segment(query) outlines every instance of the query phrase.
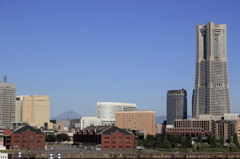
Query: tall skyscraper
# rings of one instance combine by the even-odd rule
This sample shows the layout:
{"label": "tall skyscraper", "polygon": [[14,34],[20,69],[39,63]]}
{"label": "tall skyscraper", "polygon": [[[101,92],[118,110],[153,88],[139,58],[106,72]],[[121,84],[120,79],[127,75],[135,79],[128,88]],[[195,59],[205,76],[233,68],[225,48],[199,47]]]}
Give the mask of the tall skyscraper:
{"label": "tall skyscraper", "polygon": [[174,125],[175,121],[175,119],[186,119],[187,117],[187,94],[186,90],[182,89],[183,90],[169,90],[167,93],[167,124],[170,125]]}
{"label": "tall skyscraper", "polygon": [[16,85],[14,84],[4,83],[0,82],[0,127],[11,127],[11,123],[14,122],[15,122],[15,107],[16,89]]}
{"label": "tall skyscraper", "polygon": [[230,113],[229,85],[228,80],[227,60],[226,41],[226,24],[217,25],[209,21],[206,25],[197,25],[196,28],[196,67],[195,86],[193,94],[193,98],[192,115],[195,118],[202,114],[210,114],[214,116],[222,115],[226,113]]}

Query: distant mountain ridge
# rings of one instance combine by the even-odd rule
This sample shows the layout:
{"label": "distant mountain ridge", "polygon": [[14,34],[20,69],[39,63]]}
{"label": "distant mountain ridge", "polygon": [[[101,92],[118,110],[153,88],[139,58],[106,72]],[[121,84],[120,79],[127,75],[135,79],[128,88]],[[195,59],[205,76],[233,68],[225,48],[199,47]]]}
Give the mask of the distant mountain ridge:
{"label": "distant mountain ridge", "polygon": [[78,113],[73,110],[68,110],[63,113],[57,116],[51,118],[51,120],[55,120],[68,119],[68,118],[71,119],[80,119],[81,116],[82,115]]}
{"label": "distant mountain ridge", "polygon": [[[68,119],[68,118],[71,119],[80,119],[81,115],[81,114],[78,113],[73,110],[68,110],[63,113],[57,116],[51,118],[51,120],[55,120]],[[164,121],[165,119],[166,121],[166,116],[162,115],[163,116],[156,116],[156,123],[163,123]],[[188,115],[188,118],[191,118],[191,115]]]}

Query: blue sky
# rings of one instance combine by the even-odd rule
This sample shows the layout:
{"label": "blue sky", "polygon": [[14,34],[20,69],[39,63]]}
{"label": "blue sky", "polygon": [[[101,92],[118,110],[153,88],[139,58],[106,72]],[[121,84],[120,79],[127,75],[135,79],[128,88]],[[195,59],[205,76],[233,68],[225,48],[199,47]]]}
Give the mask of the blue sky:
{"label": "blue sky", "polygon": [[240,85],[240,44],[240,23],[239,19],[240,11],[240,0],[205,0],[199,1],[185,0],[181,1],[177,0],[118,0],[53,0],[49,1],[45,0],[38,1],[26,0],[22,1],[14,0],[0,0],[0,45],[1,63],[0,76],[8,75],[8,83],[13,83],[17,85],[17,95],[48,95],[51,102],[51,117],[55,116],[67,110],[72,109],[81,114],[89,110],[86,116],[96,116],[96,102],[129,102],[138,104],[138,110],[156,110],[157,115],[166,115],[166,96],[167,90],[185,88],[188,93],[188,114],[191,114],[191,108],[192,92],[194,85],[195,72],[196,44],[195,40],[196,33],[195,29],[197,24],[204,24],[210,21],[219,24],[227,24],[228,68],[229,74],[231,109],[232,113],[240,113],[240,99],[239,95]]}

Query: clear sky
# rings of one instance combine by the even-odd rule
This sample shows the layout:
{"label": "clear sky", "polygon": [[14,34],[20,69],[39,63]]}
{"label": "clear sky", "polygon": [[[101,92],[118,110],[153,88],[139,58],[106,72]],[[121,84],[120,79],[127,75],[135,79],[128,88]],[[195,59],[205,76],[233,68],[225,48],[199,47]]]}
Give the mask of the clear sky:
{"label": "clear sky", "polygon": [[204,0],[200,1],[188,0],[88,0],[41,0],[37,1],[29,0],[0,0],[0,57],[1,64],[0,77],[8,75],[8,83],[14,83],[17,87],[16,95],[48,95],[51,102],[51,117],[72,109],[81,114],[89,110],[86,116],[96,116],[96,102],[125,102],[136,103],[139,110],[156,110],[157,115],[166,115],[166,96],[167,90],[185,88],[188,93],[188,114],[191,114],[192,91],[194,87],[195,73],[196,43],[196,24],[205,24],[210,21],[219,24],[227,24],[228,66],[229,74],[231,109],[231,113],[240,113],[240,19],[240,0]]}

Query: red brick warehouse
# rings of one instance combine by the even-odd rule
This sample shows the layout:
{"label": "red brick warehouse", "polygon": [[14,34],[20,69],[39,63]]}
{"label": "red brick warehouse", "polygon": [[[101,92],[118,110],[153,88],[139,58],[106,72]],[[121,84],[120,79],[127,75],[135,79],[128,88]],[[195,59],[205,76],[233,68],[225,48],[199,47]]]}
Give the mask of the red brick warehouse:
{"label": "red brick warehouse", "polygon": [[109,127],[99,131],[100,130],[87,130],[78,132],[75,134],[74,135],[74,143],[78,144],[81,143],[95,143],[96,145],[101,144],[101,149],[104,150],[130,150],[134,149],[137,144],[137,140],[135,140],[135,136],[129,131],[124,130],[114,126],[113,127]]}
{"label": "red brick warehouse", "polygon": [[36,129],[28,125],[26,125],[11,131],[10,129],[6,129],[4,132],[4,139],[5,137],[4,146],[8,149],[16,150],[19,149],[27,149],[25,150],[37,149],[41,150],[45,149],[45,135],[40,129]]}

